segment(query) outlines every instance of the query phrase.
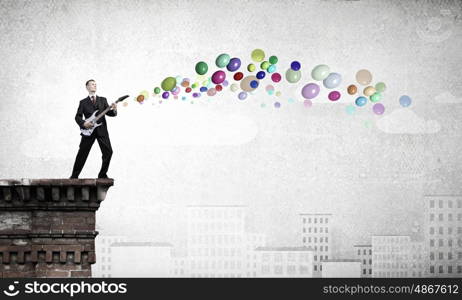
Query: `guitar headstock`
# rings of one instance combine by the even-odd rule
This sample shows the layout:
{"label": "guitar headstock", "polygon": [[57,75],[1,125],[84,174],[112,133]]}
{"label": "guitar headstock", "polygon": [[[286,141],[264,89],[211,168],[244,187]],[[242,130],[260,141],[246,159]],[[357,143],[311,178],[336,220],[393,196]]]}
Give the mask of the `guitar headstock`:
{"label": "guitar headstock", "polygon": [[122,101],[129,97],[129,95],[125,95],[121,97],[116,100],[115,103],[121,102]]}

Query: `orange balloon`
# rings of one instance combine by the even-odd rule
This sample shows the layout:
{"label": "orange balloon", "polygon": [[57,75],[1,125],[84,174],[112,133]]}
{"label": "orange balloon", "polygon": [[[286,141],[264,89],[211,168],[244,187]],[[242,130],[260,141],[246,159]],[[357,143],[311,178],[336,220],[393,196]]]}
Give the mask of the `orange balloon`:
{"label": "orange balloon", "polygon": [[356,86],[352,84],[353,85],[349,85],[347,89],[348,94],[352,95],[357,93],[357,88]]}

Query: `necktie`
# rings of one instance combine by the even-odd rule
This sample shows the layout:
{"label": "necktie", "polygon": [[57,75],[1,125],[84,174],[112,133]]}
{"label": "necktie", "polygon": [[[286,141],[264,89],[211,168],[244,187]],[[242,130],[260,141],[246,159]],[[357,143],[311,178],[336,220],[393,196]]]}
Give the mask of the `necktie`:
{"label": "necktie", "polygon": [[95,106],[96,105],[96,101],[95,96],[93,96],[91,97],[93,105]]}

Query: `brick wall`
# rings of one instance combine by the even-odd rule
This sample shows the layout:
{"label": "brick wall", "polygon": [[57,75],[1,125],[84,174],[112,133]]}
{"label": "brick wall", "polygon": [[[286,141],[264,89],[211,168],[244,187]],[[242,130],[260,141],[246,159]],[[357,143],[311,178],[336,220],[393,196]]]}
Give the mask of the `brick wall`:
{"label": "brick wall", "polygon": [[113,185],[113,179],[23,179],[19,180],[8,179],[0,181],[0,278],[11,277],[91,277],[91,264],[95,263],[96,259],[94,240],[98,233],[95,229],[95,214],[101,203],[105,198],[107,190]]}

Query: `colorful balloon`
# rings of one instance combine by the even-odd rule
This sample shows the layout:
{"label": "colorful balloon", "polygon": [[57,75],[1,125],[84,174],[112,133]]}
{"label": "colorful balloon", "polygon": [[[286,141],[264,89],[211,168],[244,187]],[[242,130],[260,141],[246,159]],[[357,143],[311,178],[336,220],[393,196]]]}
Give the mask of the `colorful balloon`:
{"label": "colorful balloon", "polygon": [[247,70],[250,72],[254,72],[256,70],[256,66],[254,64],[250,64],[247,66]]}
{"label": "colorful balloon", "polygon": [[261,69],[263,70],[267,70],[270,65],[271,64],[267,61],[263,61],[260,65]]}
{"label": "colorful balloon", "polygon": [[308,83],[303,87],[301,92],[302,96],[306,99],[312,99],[316,97],[319,94],[320,90],[320,86],[314,83]]}
{"label": "colorful balloon", "polygon": [[256,76],[250,75],[251,76],[244,77],[240,83],[240,86],[242,90],[246,92],[250,92],[256,89],[252,87],[250,83],[253,81],[258,81],[258,79]]}
{"label": "colorful balloon", "polygon": [[367,86],[363,91],[363,94],[368,97],[375,93],[376,92],[375,88],[371,86]]}
{"label": "colorful balloon", "polygon": [[163,92],[162,97],[163,99],[167,99],[169,97],[169,93],[170,92],[167,91]]}
{"label": "colorful balloon", "polygon": [[382,82],[378,82],[375,86],[376,91],[381,93],[385,91],[386,90],[386,86],[385,83]]}
{"label": "colorful balloon", "polygon": [[373,103],[380,101],[382,97],[381,94],[382,93],[376,92],[374,93],[370,96],[370,98],[371,102],[375,102]]}
{"label": "colorful balloon", "polygon": [[227,66],[226,66],[228,71],[233,72],[237,71],[240,68],[241,64],[241,60],[238,58],[232,58],[229,62]]}
{"label": "colorful balloon", "polygon": [[263,71],[259,71],[256,75],[257,78],[259,79],[263,79],[265,77],[266,73]]}
{"label": "colorful balloon", "polygon": [[271,56],[269,59],[269,63],[273,65],[277,63],[278,61],[278,60],[277,56]]}
{"label": "colorful balloon", "polygon": [[223,88],[222,85],[219,84],[215,86],[216,91],[220,92],[220,90],[221,92]]}
{"label": "colorful balloon", "polygon": [[295,71],[289,68],[286,72],[285,77],[286,75],[286,80],[290,83],[294,83],[298,82],[301,78],[301,70]]}
{"label": "colorful balloon", "polygon": [[275,102],[274,105],[275,108],[280,108],[281,104],[280,102]]}
{"label": "colorful balloon", "polygon": [[382,115],[384,113],[385,109],[384,105],[381,103],[376,103],[375,105],[374,103],[372,110],[373,108],[373,112],[377,115]]}
{"label": "colorful balloon", "polygon": [[361,107],[365,105],[366,105],[367,101],[367,98],[362,96],[361,96],[357,98],[356,97],[355,104],[360,107]]}
{"label": "colorful balloon", "polygon": [[335,88],[339,86],[342,80],[342,76],[338,73],[331,73],[323,80],[323,84],[326,88],[330,89]]}
{"label": "colorful balloon", "polygon": [[205,62],[201,61],[197,63],[195,67],[195,70],[197,74],[202,75],[206,74],[208,70],[208,66]]}
{"label": "colorful balloon", "polygon": [[254,80],[250,82],[250,86],[255,89],[258,87],[259,83],[257,80]]}
{"label": "colorful balloon", "polygon": [[230,89],[232,92],[236,92],[239,88],[237,84],[233,83],[232,85],[231,83]]}
{"label": "colorful balloon", "polygon": [[291,63],[291,67],[290,68],[295,71],[296,71],[300,70],[301,66],[301,65],[298,61],[294,61]]}
{"label": "colorful balloon", "polygon": [[278,73],[273,73],[271,76],[272,81],[278,83],[276,82],[280,82],[281,78],[281,75]]}
{"label": "colorful balloon", "polygon": [[208,96],[214,96],[216,93],[217,92],[215,88],[212,88],[208,90],[207,93]]}
{"label": "colorful balloon", "polygon": [[229,55],[224,53],[225,54],[221,54],[217,57],[215,62],[217,67],[222,68],[226,67],[230,61],[230,57]]}
{"label": "colorful balloon", "polygon": [[354,114],[355,110],[356,110],[355,106],[352,105],[348,105],[346,108],[346,109],[347,114],[351,115]]}
{"label": "colorful balloon", "polygon": [[265,58],[265,54],[263,50],[260,49],[256,49],[252,51],[251,56],[252,60],[256,62],[261,62]]}
{"label": "colorful balloon", "polygon": [[328,99],[332,101],[336,101],[340,99],[341,95],[340,92],[337,91],[333,91],[328,94]]}
{"label": "colorful balloon", "polygon": [[367,85],[371,83],[372,79],[372,75],[369,70],[364,69],[360,69],[356,74],[356,81],[362,85]]}
{"label": "colorful balloon", "polygon": [[162,81],[161,86],[164,91],[171,91],[174,87],[175,89],[176,83],[176,79],[173,77],[167,77]]}
{"label": "colorful balloon", "polygon": [[234,79],[234,80],[238,81],[242,79],[244,75],[243,74],[242,72],[236,72],[233,77]]}
{"label": "colorful balloon", "polygon": [[272,64],[274,65],[270,65],[267,69],[267,72],[270,73],[272,73],[276,71],[276,65]]}
{"label": "colorful balloon", "polygon": [[245,100],[247,97],[247,92],[243,91],[238,94],[238,99],[241,100]]}
{"label": "colorful balloon", "polygon": [[320,65],[318,65],[312,70],[311,75],[313,79],[319,81],[323,80],[328,76],[330,72],[330,68],[326,65],[322,64]]}
{"label": "colorful balloon", "polygon": [[159,94],[161,91],[162,90],[158,87],[157,86],[154,90],[155,95],[156,94]]}
{"label": "colorful balloon", "polygon": [[399,102],[402,107],[407,107],[411,105],[412,101],[412,100],[409,96],[405,95],[403,95],[399,98]]}
{"label": "colorful balloon", "polygon": [[212,76],[212,82],[215,84],[219,84],[223,82],[225,80],[226,76],[225,72],[220,70],[218,71],[216,71]]}
{"label": "colorful balloon", "polygon": [[357,89],[356,85],[352,85],[354,84],[350,85],[349,85],[347,89],[348,94],[353,95],[357,93]]}

